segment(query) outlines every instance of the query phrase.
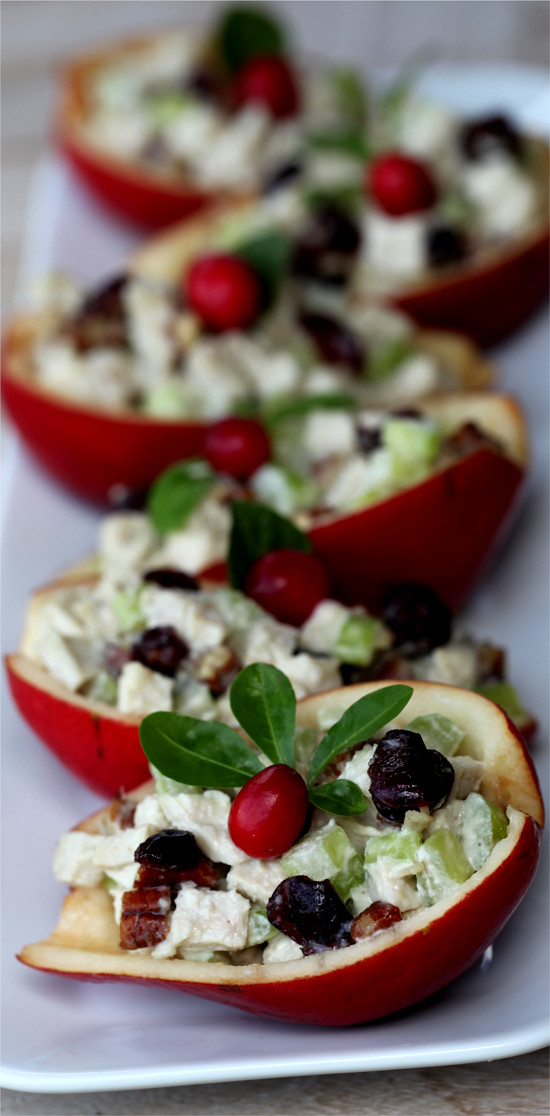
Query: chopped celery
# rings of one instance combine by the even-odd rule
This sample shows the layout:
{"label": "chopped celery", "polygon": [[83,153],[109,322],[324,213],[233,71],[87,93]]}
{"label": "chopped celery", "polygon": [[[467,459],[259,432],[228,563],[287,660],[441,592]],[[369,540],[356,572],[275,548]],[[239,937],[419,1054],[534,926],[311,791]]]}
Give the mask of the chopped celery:
{"label": "chopped celery", "polygon": [[384,380],[389,376],[407,359],[414,354],[414,350],[409,341],[403,338],[395,338],[383,342],[377,345],[370,355],[367,367],[367,378],[371,381],[376,383]]}
{"label": "chopped celery", "polygon": [[347,899],[352,889],[362,883],[364,878],[364,869],[360,857],[349,840],[344,830],[331,820],[327,825],[315,831],[296,844],[281,858],[281,866],[287,876],[306,875],[311,879],[320,881],[328,878],[343,899]]}
{"label": "chopped celery", "polygon": [[411,723],[407,725],[407,729],[420,734],[427,748],[435,749],[447,757],[454,756],[466,734],[456,723],[440,713],[416,717]]}
{"label": "chopped celery", "polygon": [[402,418],[389,418],[384,426],[383,437],[385,446],[408,467],[412,464],[430,465],[434,461],[439,451],[441,440],[441,433],[436,424],[428,420],[422,420]]}
{"label": "chopped celery", "polygon": [[378,620],[370,616],[351,615],[344,623],[340,631],[332,653],[341,661],[360,666],[367,666],[372,660],[377,644],[377,638],[382,627]]}
{"label": "chopped celery", "polygon": [[102,885],[106,890],[111,891],[116,889],[118,885],[116,881],[109,876],[105,876],[102,881]]}
{"label": "chopped celery", "polygon": [[485,697],[491,700],[501,707],[504,711],[516,724],[526,719],[528,715],[522,705],[518,695],[514,687],[507,683],[503,682],[495,682],[491,683],[487,683],[477,688],[476,692]]}
{"label": "chopped celery", "polygon": [[368,839],[365,848],[365,864],[372,864],[380,857],[388,858],[392,860],[414,861],[422,843],[421,833],[412,831],[399,831],[394,833],[383,834]]}
{"label": "chopped celery", "polygon": [[188,93],[175,90],[167,90],[151,93],[148,98],[146,108],[153,123],[159,126],[168,124],[193,104],[193,100]]}
{"label": "chopped celery", "polygon": [[111,705],[116,705],[117,699],[118,685],[116,680],[106,671],[99,671],[89,685],[86,691],[86,696],[96,701]]}
{"label": "chopped celery", "polygon": [[246,946],[251,946],[261,944],[271,939],[277,932],[274,926],[269,922],[265,908],[257,907],[252,905],[249,913],[247,939]]}
{"label": "chopped celery", "polygon": [[221,588],[213,593],[214,602],[217,609],[221,614],[222,618],[232,632],[243,630],[248,628],[260,619],[265,617],[265,613],[255,602],[248,598],[240,590],[229,588]]}
{"label": "chopped celery", "polygon": [[178,782],[163,774],[150,763],[151,774],[155,781],[155,794],[176,794],[180,793],[193,794],[201,794],[204,788]]}
{"label": "chopped celery", "polygon": [[140,600],[143,586],[139,586],[138,588],[130,590],[120,590],[113,599],[112,606],[114,614],[121,630],[125,632],[130,632],[138,630],[145,627],[146,623],[146,618],[141,609],[140,604]]}
{"label": "chopped celery", "polygon": [[495,845],[507,835],[508,826],[506,816],[503,810],[496,805],[491,803],[478,793],[472,792],[467,797],[462,808],[459,835],[462,848],[472,867],[476,870],[482,867]]}
{"label": "chopped celery", "polygon": [[141,409],[147,414],[158,416],[178,417],[189,413],[189,406],[184,394],[184,385],[178,381],[167,381],[152,388],[148,391]]}
{"label": "chopped celery", "polygon": [[283,515],[289,515],[301,508],[316,504],[316,486],[312,481],[300,475],[282,467],[268,464],[257,470],[251,481],[251,486],[257,499],[267,504]]}
{"label": "chopped celery", "polygon": [[417,884],[426,905],[430,906],[450,894],[473,874],[474,869],[464,854],[456,836],[448,828],[440,828],[427,838],[417,853],[417,863],[422,864],[425,870],[417,876]]}

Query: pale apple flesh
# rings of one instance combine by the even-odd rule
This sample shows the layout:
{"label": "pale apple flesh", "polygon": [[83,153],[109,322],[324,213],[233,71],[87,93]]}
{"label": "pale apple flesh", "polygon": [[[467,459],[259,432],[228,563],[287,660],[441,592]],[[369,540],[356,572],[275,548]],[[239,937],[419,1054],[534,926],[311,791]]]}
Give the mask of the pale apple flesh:
{"label": "pale apple flesh", "polygon": [[[533,877],[538,859],[544,812],[535,772],[518,733],[499,708],[480,696],[452,687],[413,682],[414,693],[410,703],[393,724],[399,728],[418,715],[439,712],[454,719],[467,731],[468,753],[486,764],[481,793],[508,810],[508,836],[498,842],[481,869],[450,896],[358,944],[285,963],[241,966],[154,959],[148,954],[121,951],[110,898],[104,888],[75,888],[66,899],[57,928],[47,940],[23,948],[19,958],[30,967],[78,979],[105,980],[146,980],[276,1019],[326,1025],[344,1025],[374,1020],[411,1006],[440,989],[471,967],[493,941],[522,898]],[[298,725],[316,727],[318,710],[328,708],[341,712],[365,693],[380,688],[380,683],[368,683],[304,699],[298,706]],[[101,811],[82,824],[87,831],[97,831],[101,823]],[[150,784],[133,793],[138,798],[151,791]]]}

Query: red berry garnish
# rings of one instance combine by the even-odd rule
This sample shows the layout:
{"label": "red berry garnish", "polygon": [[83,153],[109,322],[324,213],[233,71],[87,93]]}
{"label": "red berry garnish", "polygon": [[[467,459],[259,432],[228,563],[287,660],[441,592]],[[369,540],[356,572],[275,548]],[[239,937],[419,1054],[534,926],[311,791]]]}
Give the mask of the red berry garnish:
{"label": "red berry garnish", "polygon": [[256,774],[241,788],[231,807],[228,824],[231,840],[250,857],[265,859],[281,856],[292,846],[303,828],[308,808],[308,794],[306,784],[298,772],[286,764],[275,764]]}
{"label": "red berry garnish", "polygon": [[255,561],[245,579],[245,592],[263,608],[281,622],[298,627],[304,623],[318,603],[329,596],[330,584],[326,570],[319,560],[311,554],[292,549],[280,549],[264,555]]}
{"label": "red berry garnish", "polygon": [[238,105],[250,102],[259,103],[268,110],[275,119],[282,119],[295,115],[299,107],[299,93],[296,78],[290,66],[281,57],[265,55],[253,58],[242,68],[237,77],[235,91],[235,98]]}
{"label": "red berry garnish", "polygon": [[366,175],[366,188],[382,211],[396,217],[419,212],[432,206],[436,199],[437,193],[435,184],[430,172],[422,163],[399,153],[386,153],[370,163]]}
{"label": "red berry garnish", "polygon": [[190,268],[185,279],[184,294],[186,301],[208,328],[218,332],[235,329],[245,329],[251,325],[258,315],[261,303],[261,288],[259,278],[250,266],[236,256],[225,254],[218,254],[204,257],[196,261]]}
{"label": "red berry garnish", "polygon": [[204,454],[214,470],[230,475],[240,481],[245,481],[265,462],[270,458],[271,450],[268,435],[260,423],[250,418],[233,417],[221,420],[211,425],[206,432],[204,446]]}

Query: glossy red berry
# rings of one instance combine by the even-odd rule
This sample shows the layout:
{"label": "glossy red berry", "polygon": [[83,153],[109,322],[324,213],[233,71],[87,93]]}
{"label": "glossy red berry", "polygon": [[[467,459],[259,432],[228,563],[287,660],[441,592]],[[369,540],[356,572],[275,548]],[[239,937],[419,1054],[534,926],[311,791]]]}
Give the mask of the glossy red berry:
{"label": "glossy red berry", "polygon": [[264,555],[256,560],[248,572],[245,583],[245,592],[263,608],[281,622],[299,627],[306,621],[317,604],[330,595],[330,584],[326,570],[319,560],[311,554],[292,549],[280,549]]}
{"label": "glossy red berry", "polygon": [[236,101],[238,105],[253,102],[263,105],[275,119],[283,119],[295,115],[299,107],[299,93],[296,78],[290,66],[281,57],[264,55],[256,57],[250,60],[239,73],[237,77],[235,92]]}
{"label": "glossy red berry", "polygon": [[253,323],[259,313],[261,301],[261,290],[259,278],[250,266],[236,256],[225,254],[217,254],[204,257],[196,261],[190,268],[184,283],[184,295],[187,303],[209,329],[219,332],[235,329],[245,329]]}
{"label": "glossy red berry", "polygon": [[433,206],[437,195],[436,186],[428,168],[418,161],[398,153],[386,153],[371,162],[367,169],[366,180],[367,190],[380,208],[389,215],[397,217],[418,212]]}
{"label": "glossy red berry", "polygon": [[231,807],[228,826],[232,841],[250,857],[267,859],[281,856],[294,844],[304,825],[308,807],[308,794],[306,784],[297,771],[285,764],[275,764],[255,775],[240,790]]}
{"label": "glossy red berry", "polygon": [[264,463],[270,458],[271,450],[268,435],[259,422],[249,418],[230,417],[219,421],[211,425],[206,432],[204,446],[204,453],[209,463],[215,470],[229,475],[240,481],[245,481]]}

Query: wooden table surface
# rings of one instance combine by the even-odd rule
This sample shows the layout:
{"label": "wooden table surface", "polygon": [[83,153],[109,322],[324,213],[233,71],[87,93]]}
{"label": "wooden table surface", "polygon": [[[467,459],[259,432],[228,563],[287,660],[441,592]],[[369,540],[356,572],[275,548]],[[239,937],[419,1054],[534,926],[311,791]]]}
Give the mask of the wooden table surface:
{"label": "wooden table surface", "polygon": [[[515,1059],[465,1066],[191,1086],[131,1092],[41,1095],[3,1090],[2,1113],[47,1116],[163,1114],[249,1116],[333,1116],[363,1114],[378,1116],[544,1116],[548,1113],[548,1052],[538,1051]],[[211,16],[215,3],[115,0],[2,0],[2,311],[8,313],[12,304],[24,222],[26,194],[34,165],[48,146],[58,67],[63,59],[115,35],[137,32],[144,28],[177,23],[184,10],[186,22],[201,23]],[[381,64],[399,61],[427,37],[444,42],[445,58],[547,63],[548,5],[542,2],[462,3],[341,2],[311,0],[271,5],[285,9],[301,41],[309,42],[311,48],[335,57]],[[476,11],[476,44],[472,44],[463,9]],[[338,10],[337,34],[333,20]]]}

